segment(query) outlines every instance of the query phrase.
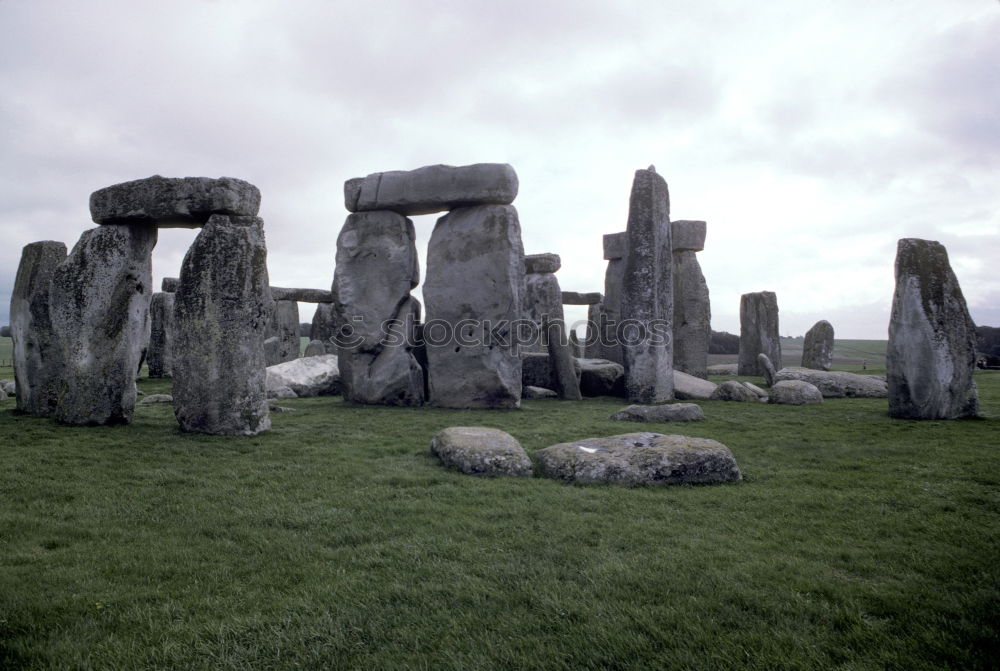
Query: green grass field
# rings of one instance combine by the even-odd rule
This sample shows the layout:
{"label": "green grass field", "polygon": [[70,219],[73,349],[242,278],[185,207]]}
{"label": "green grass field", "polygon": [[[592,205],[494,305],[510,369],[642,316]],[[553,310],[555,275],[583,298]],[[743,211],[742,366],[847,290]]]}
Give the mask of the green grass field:
{"label": "green grass field", "polygon": [[[978,373],[984,419],[923,422],[889,420],[885,400],[839,399],[808,407],[702,402],[708,420],[697,424],[640,426],[606,420],[622,400],[528,401],[520,412],[354,407],[335,397],[282,401],[297,412],[273,415],[274,430],[252,439],[180,434],[168,406],[142,406],[131,427],[72,428],[16,414],[11,399],[0,404],[0,669],[944,669],[994,669],[1000,654],[1000,372]],[[609,486],[572,486],[543,479],[481,479],[443,470],[427,450],[432,434],[448,425],[486,425],[508,430],[531,451],[566,440],[646,429],[713,438],[730,446],[744,471],[743,483],[720,486],[627,489]],[[146,393],[169,390],[169,381],[140,381]]]}

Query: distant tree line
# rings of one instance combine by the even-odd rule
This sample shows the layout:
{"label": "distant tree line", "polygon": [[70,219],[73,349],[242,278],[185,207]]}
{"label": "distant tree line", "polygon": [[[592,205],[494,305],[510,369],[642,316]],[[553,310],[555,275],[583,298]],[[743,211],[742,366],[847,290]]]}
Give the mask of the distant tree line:
{"label": "distant tree line", "polygon": [[978,326],[976,330],[976,348],[980,355],[984,355],[987,359],[987,365],[994,366],[1000,365],[1000,327]]}
{"label": "distant tree line", "polygon": [[711,354],[739,354],[739,336],[724,332],[711,331],[711,337],[708,351]]}

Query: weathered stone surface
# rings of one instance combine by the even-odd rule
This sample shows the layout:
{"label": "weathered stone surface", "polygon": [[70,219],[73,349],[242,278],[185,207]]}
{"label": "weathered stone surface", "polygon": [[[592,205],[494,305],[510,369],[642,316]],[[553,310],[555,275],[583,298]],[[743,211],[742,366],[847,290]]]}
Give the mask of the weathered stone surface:
{"label": "weathered stone surface", "polygon": [[765,379],[765,383],[769,386],[772,386],[775,382],[776,369],[769,357],[763,353],[757,355],[758,368]]}
{"label": "weathered stone surface", "polygon": [[214,178],[200,177],[168,178],[156,175],[147,178],[121,183],[95,191],[90,197],[90,210],[93,221],[99,224],[147,224],[159,227],[200,227],[214,214],[245,216],[256,216],[259,210],[261,196],[257,187],[245,181],[229,177]]}
{"label": "weathered stone surface", "polygon": [[950,419],[976,416],[978,412],[978,395],[973,376],[976,359],[976,328],[968,311],[965,299],[949,261],[946,249],[938,242],[911,238],[899,239],[895,267],[895,287],[890,322],[886,364],[890,417],[916,419]]}
{"label": "weathered stone surface", "polygon": [[301,288],[271,287],[272,298],[276,301],[284,301],[284,300],[310,303],[325,304],[334,303],[333,292],[319,289]]}
{"label": "weathered stone surface", "polygon": [[409,171],[391,171],[371,174],[363,178],[355,178],[347,181],[344,188],[346,209],[351,212],[389,210],[405,215],[420,215],[452,210],[462,207],[491,204],[506,205],[512,203],[518,193],[518,179],[513,167],[507,164],[481,163],[463,166],[432,165]]}
{"label": "weathered stone surface", "polygon": [[805,335],[803,347],[802,362],[802,367],[820,370],[828,371],[832,368],[834,344],[834,328],[827,320],[820,320],[809,329]]}
{"label": "weathered stone surface", "polygon": [[817,387],[824,397],[831,398],[849,397],[870,398],[886,398],[888,394],[888,387],[885,377],[869,375],[861,375],[840,371],[824,371],[795,367],[787,367],[775,372],[774,379],[775,383],[787,380],[803,380]]}
{"label": "weathered stone surface", "polygon": [[527,274],[525,278],[525,292],[523,302],[523,318],[530,321],[535,332],[529,334],[525,333],[526,338],[522,338],[521,351],[528,353],[548,353],[548,334],[544,331],[545,321],[556,319],[562,320],[564,316],[559,283],[555,275],[548,273],[544,274]]}
{"label": "weathered stone surface", "polygon": [[554,391],[546,388],[528,385],[522,387],[522,399],[558,398],[558,394]]}
{"label": "weathered stone surface", "polygon": [[312,357],[327,354],[325,343],[319,340],[311,340],[308,344],[305,350],[304,357]]}
{"label": "weathered stone surface", "polygon": [[673,294],[671,232],[669,217],[669,198],[667,182],[652,169],[636,171],[630,198],[627,229],[628,247],[621,301],[621,318],[636,327],[631,335],[626,333],[622,344],[626,391],[629,401],[646,404],[671,399],[673,394],[673,351],[672,340]]}
{"label": "weathered stone surface", "polygon": [[150,319],[151,327],[149,344],[146,358],[149,378],[155,378],[170,377],[172,369],[172,344],[174,325],[174,312],[175,294],[167,292],[158,292],[153,294],[150,306]]}
{"label": "weathered stone surface", "polygon": [[729,380],[720,384],[712,394],[710,400],[742,402],[756,402],[760,399],[756,393],[737,381]]}
{"label": "weathered stone surface", "polygon": [[420,316],[420,305],[409,293],[419,283],[419,268],[412,220],[388,210],[350,214],[338,236],[336,266],[333,286],[335,322],[352,329],[351,339],[342,342],[339,350],[341,374],[345,399],[357,403],[406,406],[420,406],[424,401],[424,372],[413,351],[416,345],[415,329]]}
{"label": "weathered stone surface", "polygon": [[696,377],[708,379],[708,350],[711,337],[711,312],[709,290],[696,255],[694,251],[676,251],[676,244],[673,254],[673,367]]}
{"label": "weathered stone surface", "polygon": [[581,393],[585,396],[612,396],[625,397],[624,376],[624,367],[620,364],[607,360],[582,358],[577,360],[581,373],[580,383]]}
{"label": "weathered stone surface", "polygon": [[11,298],[10,310],[13,363],[16,385],[17,409],[38,416],[50,415],[55,411],[64,367],[62,351],[54,332],[50,317],[50,283],[57,267],[67,258],[66,244],[54,241],[41,241],[29,244],[23,248]]}
{"label": "weathered stone surface", "polygon": [[778,382],[771,386],[768,396],[769,403],[776,404],[798,405],[822,403],[823,396],[818,388],[807,382],[800,380],[785,380]]}
{"label": "weathered stone surface", "polygon": [[343,391],[337,355],[323,354],[298,359],[267,367],[265,383],[268,397],[273,398],[282,397],[284,388],[290,390],[295,396],[285,395],[285,397],[312,397],[324,395],[336,395]]}
{"label": "weathered stone surface", "polygon": [[299,312],[297,302],[288,300],[274,300],[265,335],[268,342],[265,351],[266,362],[269,366],[299,358],[301,348],[299,332]]}
{"label": "weathered stone surface", "polygon": [[519,406],[521,394],[521,361],[511,327],[521,317],[525,290],[525,279],[521,233],[516,210],[512,206],[491,205],[456,209],[438,220],[428,246],[427,277],[423,289],[427,310],[427,319],[423,332],[427,350],[431,403],[444,407],[514,408]]}
{"label": "weathered stone surface", "polygon": [[173,403],[173,397],[169,394],[152,394],[141,399],[136,405],[147,405],[169,403]]}
{"label": "weathered stone surface", "polygon": [[580,370],[576,362],[575,349],[566,332],[564,319],[546,320],[543,327],[548,335],[548,353],[556,391],[561,399],[568,400],[582,400],[582,395],[580,388]]}
{"label": "weathered stone surface", "polygon": [[721,443],[708,439],[644,432],[626,434],[604,438],[592,438],[550,446],[538,451],[534,455],[544,474],[553,478],[579,483],[611,483],[627,485],[714,484],[740,480],[742,476],[731,451]]}
{"label": "weathered stone surface", "polygon": [[777,367],[781,365],[781,349],[779,333],[778,308],[775,292],[763,291],[741,295],[740,312],[741,327],[738,374],[742,376],[763,376],[764,372],[760,367],[757,356],[763,352]]}
{"label": "weathered stone surface", "polygon": [[228,217],[216,215],[210,218],[189,249],[183,261],[180,280],[175,299],[175,321],[173,357],[173,382],[174,412],[182,430],[219,435],[255,435],[270,428],[269,409],[265,391],[265,366],[264,341],[270,314],[270,300],[263,221],[254,217]]}
{"label": "weathered stone surface", "polygon": [[709,400],[719,385],[701,378],[696,377],[675,369],[673,372],[674,384],[674,397],[681,400]]}
{"label": "weathered stone surface", "polygon": [[621,344],[624,334],[621,330],[622,320],[621,306],[626,264],[624,258],[609,260],[606,270],[605,279],[605,292],[602,304],[603,308],[597,324],[600,340],[600,355],[593,358],[602,358],[623,364],[624,356]]}
{"label": "weathered stone surface", "polygon": [[561,300],[562,304],[571,305],[591,305],[601,303],[603,298],[602,293],[596,292],[581,293],[579,292],[569,292],[563,291],[561,294]]}
{"label": "weathered stone surface", "polygon": [[703,251],[705,242],[707,229],[707,225],[705,221],[695,220],[678,220],[671,222],[672,232],[672,248],[674,252],[689,251],[694,252]]}
{"label": "weathered stone surface", "polygon": [[769,396],[768,392],[762,388],[754,384],[747,381],[741,381],[741,384],[757,395],[758,399],[763,400],[767,400]]}
{"label": "weathered stone surface", "polygon": [[731,364],[717,364],[708,366],[709,375],[728,376],[738,375],[738,364],[733,363]]}
{"label": "weathered stone surface", "polygon": [[149,334],[149,306],[152,293],[151,254],[157,240],[156,228],[109,225],[85,231],[66,259],[53,273],[50,297],[50,316],[65,366],[55,416],[61,422],[79,425],[119,424],[131,422],[136,399],[135,378]]}
{"label": "weathered stone surface", "polygon": [[618,260],[623,259],[627,256],[628,242],[628,237],[626,232],[607,234],[603,235],[603,251],[605,260]]}
{"label": "weathered stone surface", "polygon": [[161,290],[164,292],[175,293],[180,282],[179,278],[173,277],[164,277],[161,283]]}
{"label": "weathered stone surface", "polygon": [[551,364],[547,352],[522,352],[522,386],[533,386],[547,388],[553,388]]}
{"label": "weathered stone surface", "polygon": [[529,477],[533,471],[531,461],[519,442],[507,433],[496,429],[481,427],[450,427],[440,431],[432,437],[431,451],[446,467],[456,469],[466,474],[473,475]]}
{"label": "weathered stone surface", "polygon": [[0,389],[8,396],[12,397],[17,396],[16,384],[15,380],[6,380],[0,380]]}
{"label": "weathered stone surface", "polygon": [[688,403],[676,403],[661,405],[631,405],[612,414],[609,419],[620,421],[647,422],[677,422],[700,421],[705,419],[704,413],[699,405]]}
{"label": "weathered stone surface", "polygon": [[333,303],[323,303],[317,305],[311,324],[309,335],[310,341],[321,341],[325,349],[325,353],[332,354],[337,354],[337,348],[335,340],[337,328],[335,309]]}
{"label": "weathered stone surface", "polygon": [[558,254],[550,253],[528,255],[525,256],[525,271],[527,275],[547,273],[556,273],[561,267],[561,258]]}

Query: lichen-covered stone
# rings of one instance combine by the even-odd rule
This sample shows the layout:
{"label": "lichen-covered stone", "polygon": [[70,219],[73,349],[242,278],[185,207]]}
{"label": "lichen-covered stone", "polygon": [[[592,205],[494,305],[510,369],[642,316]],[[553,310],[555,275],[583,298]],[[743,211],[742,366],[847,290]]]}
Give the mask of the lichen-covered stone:
{"label": "lichen-covered stone", "polygon": [[150,333],[149,308],[152,291],[151,255],[157,240],[156,228],[108,225],[85,231],[64,262],[55,269],[51,283],[50,314],[53,328],[60,346],[64,369],[55,416],[61,422],[78,425],[122,424],[131,422],[136,399],[135,377]]}
{"label": "lichen-covered stone", "polygon": [[898,244],[895,268],[896,283],[892,306],[886,361],[890,417],[916,419],[951,419],[976,416],[978,412],[978,393],[973,377],[976,359],[976,331],[958,281],[950,265],[946,249],[939,242],[917,239],[900,239]]}
{"label": "lichen-covered stone", "polygon": [[707,380],[696,377],[675,369],[673,373],[674,379],[674,392],[675,398],[682,400],[709,400],[719,385]]}
{"label": "lichen-covered stone", "polygon": [[505,205],[512,203],[518,193],[518,179],[513,167],[507,164],[482,163],[464,166],[432,165],[409,171],[390,171],[371,174],[363,178],[346,180],[344,188],[346,209],[351,212],[390,210],[406,216],[428,214],[472,206],[492,204]]}
{"label": "lichen-covered stone", "polygon": [[17,409],[38,416],[46,416],[55,412],[64,366],[62,352],[53,329],[50,317],[50,283],[56,269],[67,257],[65,243],[54,241],[41,241],[29,244],[23,248],[11,298],[10,311],[13,364],[16,382]]}
{"label": "lichen-covered stone", "polygon": [[470,475],[506,476],[527,477],[532,475],[533,469],[530,459],[519,442],[507,433],[496,429],[481,427],[449,427],[438,432],[431,440],[431,452],[446,466]]}
{"label": "lichen-covered stone", "polygon": [[710,400],[741,402],[757,402],[759,399],[758,395],[753,391],[739,382],[731,379],[720,384],[711,395]]}
{"label": "lichen-covered stone", "polygon": [[827,320],[820,320],[809,329],[805,335],[803,349],[801,365],[806,368],[828,371],[832,368],[834,344],[834,328]]}
{"label": "lichen-covered stone", "polygon": [[843,371],[822,371],[797,367],[786,367],[774,373],[774,383],[789,380],[801,380],[809,383],[818,388],[824,397],[829,398],[853,397],[862,398],[886,398],[888,394],[887,380],[883,377],[871,375],[861,375]]}
{"label": "lichen-covered stone", "polygon": [[189,249],[182,264],[180,282],[175,299],[175,346],[173,350],[173,382],[174,412],[182,430],[219,435],[255,435],[270,428],[269,408],[265,390],[265,362],[264,343],[271,303],[266,260],[267,255],[262,220],[254,217],[228,217],[215,215],[210,218]]}
{"label": "lichen-covered stone", "polygon": [[659,405],[631,405],[612,414],[609,419],[619,421],[648,422],[677,422],[700,421],[705,419],[704,413],[701,407],[695,404],[687,403],[674,403]]}
{"label": "lichen-covered stone", "polygon": [[675,249],[673,256],[673,368],[688,374],[706,380],[708,376],[708,350],[711,337],[711,310],[709,290],[696,255],[694,251],[679,251]]}
{"label": "lichen-covered stone", "polygon": [[770,359],[775,366],[781,366],[781,349],[779,332],[778,307],[775,292],[764,291],[741,295],[740,312],[741,328],[738,367],[738,374],[742,376],[763,376],[764,372],[758,362],[758,354],[763,353]]}
{"label": "lichen-covered stone", "polygon": [[541,254],[525,255],[525,271],[527,275],[537,274],[556,273],[561,267],[561,258],[558,254],[550,253],[545,253]]}
{"label": "lichen-covered stone", "polygon": [[775,383],[770,389],[768,396],[769,403],[776,404],[794,405],[817,404],[823,402],[823,396],[819,389],[813,385],[802,380],[783,380]]}
{"label": "lichen-covered stone", "polygon": [[550,446],[533,454],[545,476],[576,483],[611,483],[627,485],[714,484],[740,480],[742,476],[731,450],[715,440],[682,436],[643,432],[626,434],[602,438],[591,438]]}
{"label": "lichen-covered stone", "polygon": [[558,398],[558,394],[553,390],[541,387],[528,385],[522,387],[522,399]]}
{"label": "lichen-covered stone", "polygon": [[[342,389],[341,379],[337,355],[323,354],[298,359],[267,367],[266,372],[266,389],[270,398],[287,397],[312,397],[324,395],[335,395],[341,393]],[[284,389],[290,390],[293,394],[285,394]]]}
{"label": "lichen-covered stone", "polygon": [[203,225],[214,214],[241,216],[257,216],[262,196],[256,186],[245,181],[229,177],[214,178],[200,177],[167,178],[155,174],[151,177],[108,186],[90,195],[90,210],[93,221],[99,224],[145,224],[161,227],[195,227]]}
{"label": "lichen-covered stone", "polygon": [[335,340],[337,329],[335,309],[333,303],[322,303],[317,305],[311,324],[309,337],[311,341],[322,341],[325,353],[332,354],[337,354],[337,348]]}
{"label": "lichen-covered stone", "polygon": [[174,322],[174,310],[175,294],[167,292],[158,292],[153,294],[150,307],[150,320],[151,324],[150,339],[146,358],[149,378],[155,378],[170,377],[172,369],[172,354]]}
{"label": "lichen-covered stone", "polygon": [[298,303],[290,300],[273,300],[265,338],[269,342],[265,349],[266,364],[270,366],[299,358],[301,348],[299,331],[300,327]]}

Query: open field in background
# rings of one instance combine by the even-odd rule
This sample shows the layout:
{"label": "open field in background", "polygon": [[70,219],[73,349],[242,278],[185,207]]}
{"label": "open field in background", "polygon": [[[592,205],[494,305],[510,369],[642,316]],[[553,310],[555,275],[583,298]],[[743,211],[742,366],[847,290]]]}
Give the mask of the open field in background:
{"label": "open field in background", "polygon": [[[702,401],[707,421],[682,425],[634,425],[606,420],[622,400],[526,401],[522,411],[460,411],[352,406],[335,397],[281,401],[297,412],[273,415],[274,430],[254,438],[218,438],[180,433],[168,405],[141,406],[129,427],[72,428],[13,413],[13,399],[0,403],[0,669],[279,669],[306,668],[514,669],[988,669],[1000,656],[1000,372],[978,372],[984,420],[917,422],[888,419],[885,399],[834,399],[808,408]],[[486,425],[509,431],[531,451],[565,440],[647,430],[715,438],[731,447],[745,475],[743,483],[722,486],[626,489],[608,486],[571,486],[543,479],[479,479],[443,470],[427,450],[432,434],[449,425]],[[145,393],[169,391],[169,381],[141,379]]]}
{"label": "open field in background", "polygon": [[[833,369],[853,372],[885,375],[886,340],[835,339]],[[782,354],[782,366],[801,366],[803,340],[792,338],[781,338]],[[739,355],[709,354],[709,364],[737,363]]]}

